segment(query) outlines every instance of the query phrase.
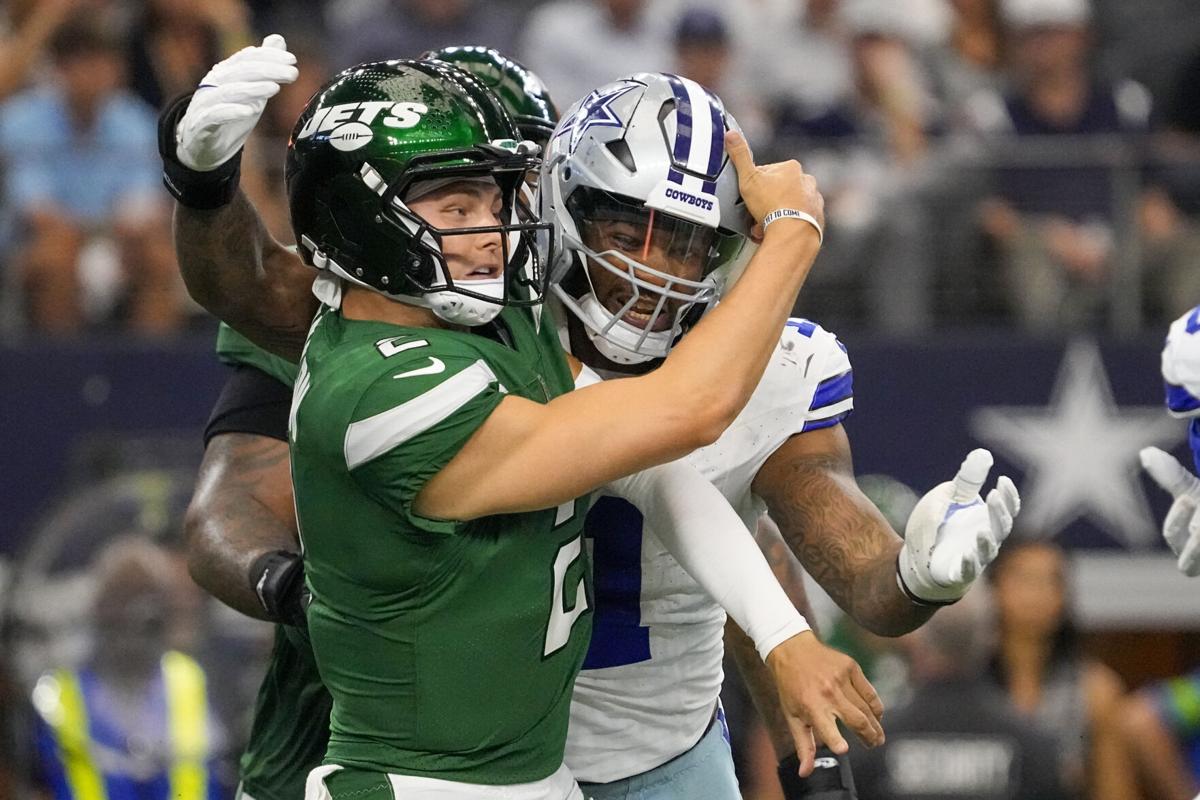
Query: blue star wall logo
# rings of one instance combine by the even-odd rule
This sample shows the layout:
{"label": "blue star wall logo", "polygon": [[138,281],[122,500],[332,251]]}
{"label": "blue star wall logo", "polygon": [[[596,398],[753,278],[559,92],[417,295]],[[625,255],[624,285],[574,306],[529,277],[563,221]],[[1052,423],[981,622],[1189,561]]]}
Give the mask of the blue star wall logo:
{"label": "blue star wall logo", "polygon": [[1139,477],[1138,453],[1143,446],[1154,445],[1170,448],[1183,437],[1183,427],[1160,406],[1118,407],[1097,345],[1091,341],[1075,341],[1066,349],[1048,406],[1041,407],[995,406],[978,408],[969,421],[974,436],[1026,470],[1020,488],[1023,506],[1018,525],[1033,535],[1051,539],[1077,519],[1086,518],[1114,539],[1136,549],[1153,547],[1159,540],[1157,523],[1153,520]]}
{"label": "blue star wall logo", "polygon": [[637,84],[626,83],[591,92],[583,101],[571,117],[561,123],[556,137],[569,133],[568,153],[574,153],[584,133],[589,129],[595,127],[622,127],[624,123],[612,108],[612,103],[621,96],[635,88]]}

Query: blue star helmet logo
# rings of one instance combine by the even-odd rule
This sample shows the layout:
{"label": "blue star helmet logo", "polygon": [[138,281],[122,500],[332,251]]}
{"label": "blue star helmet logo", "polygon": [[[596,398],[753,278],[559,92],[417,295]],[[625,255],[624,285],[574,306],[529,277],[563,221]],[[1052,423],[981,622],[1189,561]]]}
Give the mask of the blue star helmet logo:
{"label": "blue star helmet logo", "polygon": [[624,123],[611,107],[614,101],[637,86],[635,83],[624,83],[593,91],[582,101],[578,109],[568,118],[562,122],[556,134],[556,138],[570,132],[568,152],[573,154],[586,131],[594,127],[623,127]]}

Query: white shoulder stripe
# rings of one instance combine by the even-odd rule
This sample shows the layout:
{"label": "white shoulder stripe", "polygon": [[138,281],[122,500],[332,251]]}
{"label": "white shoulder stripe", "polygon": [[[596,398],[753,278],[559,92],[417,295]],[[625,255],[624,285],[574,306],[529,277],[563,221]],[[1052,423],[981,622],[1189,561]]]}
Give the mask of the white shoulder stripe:
{"label": "white shoulder stripe", "polygon": [[482,360],[478,360],[470,366],[422,394],[395,407],[349,425],[344,439],[344,454],[347,467],[352,470],[384,454],[448,418],[498,379],[488,364]]}
{"label": "white shoulder stripe", "polygon": [[813,410],[807,415],[807,420],[814,421],[829,418],[853,409],[853,397],[849,397],[842,401]]}

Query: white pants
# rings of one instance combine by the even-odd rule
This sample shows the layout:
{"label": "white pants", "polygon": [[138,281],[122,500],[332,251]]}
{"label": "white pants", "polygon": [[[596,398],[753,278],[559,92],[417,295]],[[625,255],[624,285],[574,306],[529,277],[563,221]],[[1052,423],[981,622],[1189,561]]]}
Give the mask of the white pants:
{"label": "white pants", "polygon": [[[483,785],[450,781],[432,778],[391,774],[386,776],[391,786],[394,800],[585,800],[572,774],[564,764],[552,775],[536,782],[508,785]],[[325,778],[343,768],[335,765],[317,767],[310,773],[306,781],[305,800],[335,800],[325,786]]]}

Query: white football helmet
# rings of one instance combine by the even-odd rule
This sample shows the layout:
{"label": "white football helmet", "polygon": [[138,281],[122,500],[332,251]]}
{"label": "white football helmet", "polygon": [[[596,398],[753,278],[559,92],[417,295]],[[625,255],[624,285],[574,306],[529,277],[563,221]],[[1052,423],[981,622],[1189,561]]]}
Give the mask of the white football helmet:
{"label": "white football helmet", "polygon": [[740,197],[737,176],[723,145],[726,130],[741,130],[716,96],[691,80],[667,74],[639,73],[596,89],[569,109],[553,133],[543,161],[540,197],[542,220],[554,223],[557,239],[549,276],[553,293],[580,322],[600,354],[618,364],[635,364],[666,356],[673,344],[743,268],[753,249],[749,237],[751,220]]}

